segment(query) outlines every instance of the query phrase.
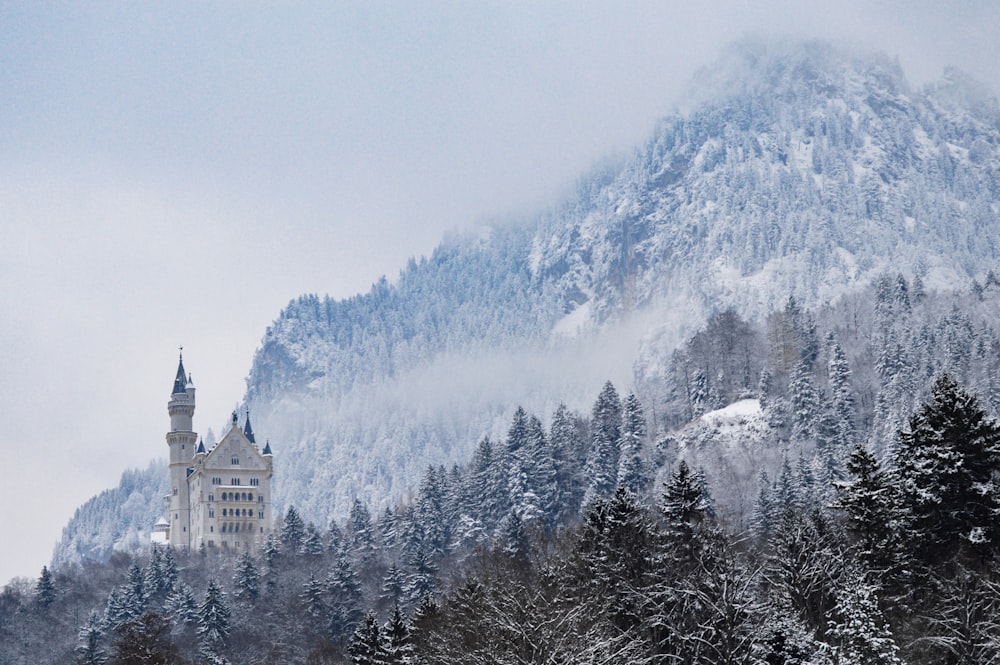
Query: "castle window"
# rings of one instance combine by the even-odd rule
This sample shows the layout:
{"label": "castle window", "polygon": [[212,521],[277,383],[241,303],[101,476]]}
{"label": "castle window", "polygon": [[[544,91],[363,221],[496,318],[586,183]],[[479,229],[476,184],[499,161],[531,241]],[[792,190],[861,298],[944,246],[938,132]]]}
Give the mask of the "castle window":
{"label": "castle window", "polygon": [[238,465],[239,463],[239,459],[236,457],[232,457],[231,460],[232,465]]}
{"label": "castle window", "polygon": [[257,478],[251,478],[250,481],[250,485],[255,486],[259,486],[259,479]]}
{"label": "castle window", "polygon": [[264,498],[263,495],[258,495],[258,503],[262,503],[264,502]]}
{"label": "castle window", "polygon": [[178,495],[178,488],[174,487],[176,488],[173,488],[173,495],[176,496]]}
{"label": "castle window", "polygon": [[247,500],[249,501],[253,501],[254,499],[254,497],[252,493],[249,493],[247,496]]}
{"label": "castle window", "polygon": [[259,519],[263,519],[263,511],[261,510],[262,511],[258,511],[258,517]]}
{"label": "castle window", "polygon": [[209,494],[208,496],[208,500],[209,502],[213,502],[214,500],[214,496],[213,494]]}
{"label": "castle window", "polygon": [[209,510],[209,516],[210,518],[214,518],[215,516],[215,511],[213,510]]}
{"label": "castle window", "polygon": [[263,531],[263,527],[260,527],[260,532],[262,535]]}
{"label": "castle window", "polygon": [[210,532],[213,532],[214,534],[214,526],[210,526]]}
{"label": "castle window", "polygon": [[241,496],[241,500],[245,501],[249,499],[247,499],[247,495],[246,493],[242,493]]}
{"label": "castle window", "polygon": [[227,516],[227,509],[223,508],[222,512],[222,516],[224,517]]}

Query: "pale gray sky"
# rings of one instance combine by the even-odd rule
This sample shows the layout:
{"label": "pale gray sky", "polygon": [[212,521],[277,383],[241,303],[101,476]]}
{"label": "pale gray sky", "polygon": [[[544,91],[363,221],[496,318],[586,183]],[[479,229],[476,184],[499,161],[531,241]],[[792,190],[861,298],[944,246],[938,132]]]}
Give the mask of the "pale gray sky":
{"label": "pale gray sky", "polygon": [[117,481],[122,470],[165,455],[166,404],[180,343],[198,389],[197,429],[218,428],[242,396],[251,357],[266,327],[290,299],[306,291],[348,297],[403,266],[407,257],[428,253],[445,231],[496,214],[536,209],[558,198],[595,160],[633,148],[672,106],[696,67],[710,63],[726,44],[747,34],[816,37],[856,41],[897,55],[912,81],[927,81],[954,63],[997,89],[1000,78],[1000,5],[996,2],[809,2],[795,1],[651,2],[64,3],[0,2],[0,412],[5,478],[0,484],[0,532],[8,534],[0,554],[0,585],[14,575],[36,576],[77,505]]}

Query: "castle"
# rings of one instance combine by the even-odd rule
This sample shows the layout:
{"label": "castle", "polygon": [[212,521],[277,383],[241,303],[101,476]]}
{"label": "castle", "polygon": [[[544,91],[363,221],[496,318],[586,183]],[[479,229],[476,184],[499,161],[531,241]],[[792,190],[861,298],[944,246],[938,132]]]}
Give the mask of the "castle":
{"label": "castle", "polygon": [[167,544],[179,549],[218,548],[254,552],[261,548],[272,527],[271,479],[273,474],[273,457],[268,441],[261,452],[257,447],[248,412],[243,427],[239,426],[237,413],[233,413],[231,425],[215,446],[208,450],[193,429],[193,416],[195,408],[195,388],[190,376],[185,371],[181,355],[168,406],[170,429],[166,436],[169,453],[170,492],[164,499],[166,514],[155,525],[151,539],[154,543]]}

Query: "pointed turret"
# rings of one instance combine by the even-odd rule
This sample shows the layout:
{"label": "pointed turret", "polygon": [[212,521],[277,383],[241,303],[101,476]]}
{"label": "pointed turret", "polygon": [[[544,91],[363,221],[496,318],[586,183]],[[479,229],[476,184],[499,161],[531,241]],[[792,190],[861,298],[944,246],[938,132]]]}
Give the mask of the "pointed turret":
{"label": "pointed turret", "polygon": [[181,352],[179,359],[179,363],[172,391],[172,394],[181,394],[186,392],[186,388],[189,381],[188,376],[184,369],[182,353]]}
{"label": "pointed turret", "polygon": [[206,448],[204,444],[203,439],[201,439],[195,453],[196,455],[201,454],[207,454]]}
{"label": "pointed turret", "polygon": [[250,417],[250,413],[248,408],[244,427],[243,431],[245,435],[250,442],[255,444],[255,440],[251,424]]}
{"label": "pointed turret", "polygon": [[270,447],[269,440],[267,440],[265,446],[263,450],[262,455],[267,456],[273,456],[273,454]]}

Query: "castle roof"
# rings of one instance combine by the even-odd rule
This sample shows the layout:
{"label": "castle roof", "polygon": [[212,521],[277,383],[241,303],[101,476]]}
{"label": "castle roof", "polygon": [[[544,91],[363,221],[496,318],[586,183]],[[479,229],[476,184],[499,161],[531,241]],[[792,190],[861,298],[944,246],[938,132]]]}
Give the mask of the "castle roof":
{"label": "castle roof", "polygon": [[244,434],[250,442],[256,444],[250,420],[250,414],[248,409],[245,424],[243,430]]}
{"label": "castle roof", "polygon": [[262,453],[262,455],[267,456],[273,456],[273,454],[270,447],[269,440],[266,443]]}
{"label": "castle roof", "polygon": [[199,444],[195,454],[206,454],[206,450],[203,439],[199,440]]}
{"label": "castle roof", "polygon": [[177,372],[173,386],[172,394],[178,394],[185,393],[188,380],[183,364],[183,359],[181,353],[179,361]]}

